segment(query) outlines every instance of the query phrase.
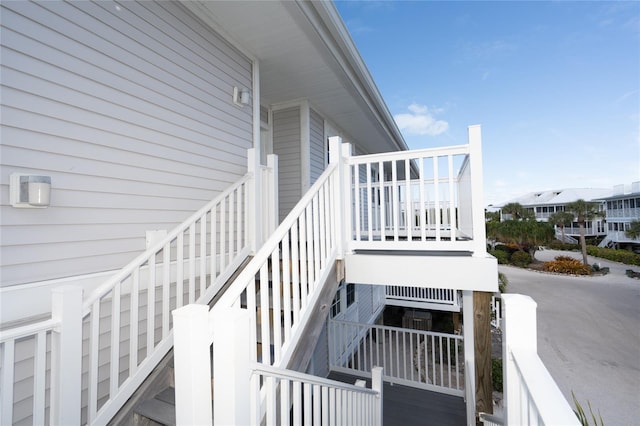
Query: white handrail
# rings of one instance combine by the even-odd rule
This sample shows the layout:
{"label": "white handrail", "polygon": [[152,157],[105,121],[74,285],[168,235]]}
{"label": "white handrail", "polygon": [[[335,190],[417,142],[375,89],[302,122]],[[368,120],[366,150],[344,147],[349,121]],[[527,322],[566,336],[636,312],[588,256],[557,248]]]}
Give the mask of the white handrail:
{"label": "white handrail", "polygon": [[[254,182],[253,173],[248,173],[195,213],[100,286],[83,303],[85,329],[83,339],[88,341],[88,396],[87,423],[105,423],[111,419],[173,345],[173,327],[170,311],[190,303],[208,303],[231,275],[250,253],[249,217],[251,186]],[[128,328],[128,334],[121,331]]]}

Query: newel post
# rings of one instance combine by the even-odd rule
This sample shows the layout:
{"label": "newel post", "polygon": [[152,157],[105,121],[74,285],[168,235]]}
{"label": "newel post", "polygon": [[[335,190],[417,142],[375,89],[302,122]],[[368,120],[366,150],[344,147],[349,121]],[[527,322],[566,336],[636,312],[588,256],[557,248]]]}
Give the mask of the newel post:
{"label": "newel post", "polygon": [[267,199],[265,203],[268,209],[268,214],[264,215],[268,218],[269,222],[264,230],[265,235],[264,240],[268,239],[278,226],[279,222],[279,203],[278,180],[279,179],[278,172],[278,156],[274,154],[269,154],[267,157],[268,177],[269,176],[266,194]]}
{"label": "newel post", "polygon": [[376,416],[377,416],[375,424],[379,426],[382,426],[384,420],[383,413],[383,368],[376,365],[371,372],[372,376],[371,378],[372,390],[377,391],[379,396],[378,397],[378,406],[376,410]]}
{"label": "newel post", "polygon": [[239,309],[215,307],[212,315],[214,342],[213,348],[214,366],[214,425],[242,425],[251,424],[252,398],[259,397],[259,391],[256,395],[252,394],[250,362],[250,356],[251,350],[256,351],[255,347],[251,348],[250,336],[251,324],[250,315],[246,309]]}
{"label": "newel post", "polygon": [[247,208],[248,212],[248,221],[247,226],[250,239],[251,250],[254,254],[262,244],[264,207],[262,195],[262,171],[259,153],[255,148],[249,148],[247,158],[248,172],[252,174],[251,184],[248,192],[248,204]]}
{"label": "newel post", "polygon": [[520,420],[518,416],[520,412],[520,388],[517,368],[511,354],[511,349],[525,349],[537,354],[536,302],[529,296],[517,294],[502,294],[503,324],[503,384],[504,388],[503,399],[505,425],[516,425]]}
{"label": "newel post", "polygon": [[211,334],[209,328],[209,309],[207,305],[189,304],[173,311],[174,327],[174,356],[176,423],[183,425],[212,425],[211,360],[210,354],[211,340]]}
{"label": "newel post", "polygon": [[469,148],[470,152],[469,156],[471,172],[471,193],[472,223],[474,247],[474,256],[484,256],[486,252],[486,236],[484,208],[483,181],[482,146],[481,125],[468,126],[468,132]]}
{"label": "newel post", "polygon": [[73,286],[63,286],[52,290],[52,318],[60,323],[57,331],[53,333],[51,352],[52,356],[51,411],[52,424],[81,424],[81,400],[82,350],[82,317],[83,291],[81,287]]}
{"label": "newel post", "polygon": [[337,242],[336,242],[339,260],[343,258],[345,253],[345,242],[343,237],[345,234],[345,212],[344,203],[345,199],[344,194],[345,166],[344,168],[342,158],[343,152],[342,141],[339,136],[329,137],[329,164],[338,164],[338,181],[333,186],[333,192],[334,212],[333,216],[335,221]]}

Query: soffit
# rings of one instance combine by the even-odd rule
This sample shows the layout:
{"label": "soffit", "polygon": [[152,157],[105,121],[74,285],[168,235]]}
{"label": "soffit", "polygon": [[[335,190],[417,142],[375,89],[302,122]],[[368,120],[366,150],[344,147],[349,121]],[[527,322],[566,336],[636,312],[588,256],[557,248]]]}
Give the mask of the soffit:
{"label": "soffit", "polygon": [[192,2],[183,3],[199,17],[248,54],[259,60],[262,104],[276,104],[299,99],[308,99],[312,107],[345,131],[363,152],[371,153],[407,148],[380,95],[372,82],[363,81],[353,60],[359,54],[351,52],[327,18],[326,5],[309,2],[252,1]]}

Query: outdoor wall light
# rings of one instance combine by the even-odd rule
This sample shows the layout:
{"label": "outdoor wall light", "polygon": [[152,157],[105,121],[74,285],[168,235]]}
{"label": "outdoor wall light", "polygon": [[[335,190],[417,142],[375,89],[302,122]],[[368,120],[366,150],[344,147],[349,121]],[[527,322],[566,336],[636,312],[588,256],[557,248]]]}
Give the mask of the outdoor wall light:
{"label": "outdoor wall light", "polygon": [[16,208],[45,208],[49,206],[50,202],[51,176],[42,176],[14,173],[10,175],[10,204]]}
{"label": "outdoor wall light", "polygon": [[233,101],[236,105],[241,106],[245,106],[250,104],[250,98],[251,94],[249,89],[245,88],[235,87],[233,89]]}

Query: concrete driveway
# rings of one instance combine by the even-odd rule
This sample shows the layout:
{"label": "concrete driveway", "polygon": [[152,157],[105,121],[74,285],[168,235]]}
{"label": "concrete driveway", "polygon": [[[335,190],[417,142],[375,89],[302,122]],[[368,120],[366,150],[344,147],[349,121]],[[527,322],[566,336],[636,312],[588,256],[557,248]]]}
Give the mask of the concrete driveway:
{"label": "concrete driveway", "polygon": [[[625,276],[625,269],[639,271],[640,267],[633,267],[590,257],[589,263],[597,262],[612,269],[608,275],[599,277],[574,277],[530,271],[518,268],[500,265],[499,270],[507,275],[509,281],[508,292],[529,295],[537,302],[538,338],[538,354],[572,406],[571,390],[586,409],[589,400],[595,411],[599,410],[606,425],[640,425],[640,280]],[[581,253],[544,250],[536,253],[536,258],[543,261],[550,260],[559,255],[568,255],[581,259]]]}

